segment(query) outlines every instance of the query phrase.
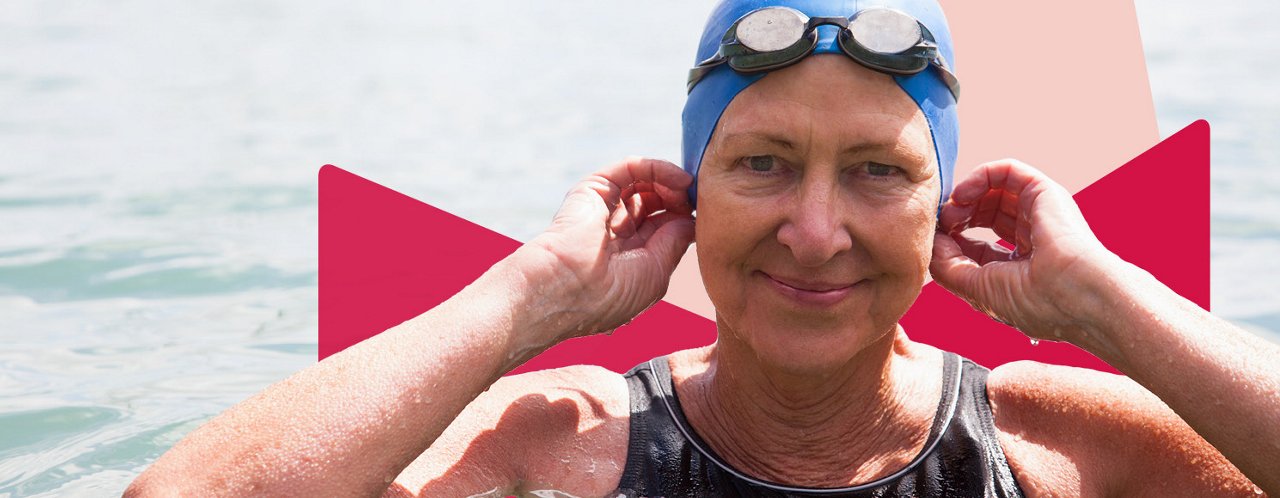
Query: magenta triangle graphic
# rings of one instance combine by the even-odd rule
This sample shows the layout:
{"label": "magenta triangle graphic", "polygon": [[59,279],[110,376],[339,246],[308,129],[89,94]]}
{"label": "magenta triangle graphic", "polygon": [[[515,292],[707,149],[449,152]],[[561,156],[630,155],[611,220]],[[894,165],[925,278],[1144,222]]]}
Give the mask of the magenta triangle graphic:
{"label": "magenta triangle graphic", "polygon": [[[518,242],[329,164],[320,169],[319,222],[319,355],[321,359],[424,312],[453,295],[519,246]],[[1074,196],[1100,241],[1123,258],[1147,270],[1177,292],[1208,310],[1209,302],[1209,125],[1204,119],[1191,124]],[[959,353],[989,367],[1021,359],[1115,371],[1100,360],[1066,343],[1042,342],[1034,348],[1022,334],[990,319],[931,282],[901,322],[912,339]],[[715,322],[661,301],[611,336],[594,336],[566,341],[529,361],[511,373],[579,364],[595,364],[620,372],[652,357],[710,343],[715,339]]]}
{"label": "magenta triangle graphic", "polygon": [[[319,292],[319,357],[324,358],[428,310],[452,296],[518,247],[519,242],[328,164],[320,169]],[[592,336],[567,341],[525,363],[513,373],[577,364],[597,364],[620,372],[650,358],[676,350],[705,345],[714,341],[715,327],[711,321],[662,301],[610,336]]]}

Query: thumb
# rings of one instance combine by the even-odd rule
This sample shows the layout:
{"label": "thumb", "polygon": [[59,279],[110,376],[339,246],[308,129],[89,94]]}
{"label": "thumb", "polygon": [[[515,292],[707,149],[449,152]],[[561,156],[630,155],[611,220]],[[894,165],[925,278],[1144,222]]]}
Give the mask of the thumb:
{"label": "thumb", "polygon": [[658,227],[645,243],[645,248],[655,255],[660,264],[665,275],[671,274],[687,250],[694,237],[694,219],[691,215],[667,212],[650,219],[648,223],[657,223]]}
{"label": "thumb", "polygon": [[584,182],[576,186],[567,193],[553,219],[552,225],[564,230],[602,225],[610,213],[610,208],[602,199],[600,195]]}
{"label": "thumb", "polygon": [[965,255],[958,242],[949,234],[940,231],[935,233],[932,257],[929,267],[930,273],[936,282],[950,292],[967,301],[972,302],[977,287],[976,283],[979,278],[980,266],[977,262]]}

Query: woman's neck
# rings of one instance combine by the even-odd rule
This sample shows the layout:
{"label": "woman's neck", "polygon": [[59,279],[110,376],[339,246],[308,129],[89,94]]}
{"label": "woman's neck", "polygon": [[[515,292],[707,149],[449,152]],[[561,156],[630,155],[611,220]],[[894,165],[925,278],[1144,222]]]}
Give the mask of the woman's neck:
{"label": "woman's neck", "polygon": [[870,481],[900,469],[922,450],[941,392],[940,357],[936,350],[912,345],[900,328],[871,344],[843,365],[822,371],[795,372],[767,364],[742,343],[722,331],[719,342],[686,359],[677,358],[673,373],[687,419],[702,438],[728,463],[744,473],[766,480],[805,487],[841,487]]}

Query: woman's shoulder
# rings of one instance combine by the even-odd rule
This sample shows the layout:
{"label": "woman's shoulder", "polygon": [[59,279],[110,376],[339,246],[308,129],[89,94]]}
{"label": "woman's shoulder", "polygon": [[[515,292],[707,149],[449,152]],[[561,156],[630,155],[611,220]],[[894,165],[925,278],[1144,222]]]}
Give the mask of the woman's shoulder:
{"label": "woman's shoulder", "polygon": [[1044,409],[1057,413],[1077,411],[1100,415],[1108,411],[1123,408],[1115,402],[1135,405],[1128,408],[1139,408],[1152,402],[1159,403],[1159,399],[1125,376],[1084,368],[1048,364],[1032,361],[1017,361],[998,366],[989,373],[987,385],[988,395],[993,404],[1005,404],[1011,409],[1017,409],[1019,414],[1028,409],[1036,413]]}
{"label": "woman's shoulder", "polygon": [[497,391],[504,398],[510,400],[511,408],[533,415],[541,415],[556,419],[572,419],[582,424],[600,423],[619,417],[625,419],[629,411],[629,399],[625,380],[621,374],[596,365],[574,365],[558,368],[542,370],[507,376],[495,382],[489,391]]}
{"label": "woman's shoulder", "polygon": [[626,458],[629,426],[629,399],[625,380],[622,375],[598,366],[578,365],[506,376],[496,381],[461,413],[433,445],[396,479],[402,489],[423,490],[422,496],[471,495],[491,488],[504,489],[503,482],[518,483],[517,493],[549,489],[563,490],[577,496],[603,496],[617,487]]}
{"label": "woman's shoulder", "polygon": [[[608,482],[599,493],[588,492],[584,495],[602,495],[612,490],[621,476],[629,438],[630,400],[627,383],[622,375],[602,367],[591,365],[576,365],[509,376],[495,383],[493,389],[505,391],[502,397],[510,401],[508,406],[512,419],[509,435],[519,439],[528,450],[523,481],[534,489],[541,489],[537,480],[547,480],[546,485],[569,486],[585,491],[595,491],[595,483]],[[615,468],[616,476],[608,475]],[[575,482],[585,487],[572,486]]]}
{"label": "woman's shoulder", "polygon": [[1015,474],[1029,496],[1065,493],[1078,496],[1143,495],[1182,496],[1204,491],[1206,484],[1229,496],[1239,490],[1224,477],[1239,473],[1210,445],[1202,439],[1161,400],[1128,377],[1089,369],[1021,361],[998,366],[988,376],[987,390],[1000,443]]}
{"label": "woman's shoulder", "polygon": [[[1000,430],[1017,434],[1038,434],[1044,437],[1063,435],[1068,440],[1079,440],[1091,431],[1113,435],[1112,440],[1123,439],[1125,435],[1149,431],[1155,422],[1182,422],[1159,398],[1126,376],[1084,368],[1046,364],[1033,361],[1018,361],[995,367],[988,376],[987,393]],[[1097,441],[1089,441],[1090,446],[1096,447]]]}

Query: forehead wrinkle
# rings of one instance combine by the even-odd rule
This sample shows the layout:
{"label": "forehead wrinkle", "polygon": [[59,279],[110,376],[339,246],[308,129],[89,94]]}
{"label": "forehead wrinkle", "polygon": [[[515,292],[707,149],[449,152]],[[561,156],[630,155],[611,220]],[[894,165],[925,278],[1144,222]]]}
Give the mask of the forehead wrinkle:
{"label": "forehead wrinkle", "polygon": [[[729,143],[753,139],[785,143],[793,151],[806,151],[812,146],[815,125],[812,115],[816,109],[814,105],[799,99],[767,94],[758,94],[735,99],[721,120],[720,129],[716,131],[721,137],[720,142]],[[804,112],[795,112],[796,107],[805,108]],[[801,127],[805,128],[803,133],[796,132]]]}
{"label": "forehead wrinkle", "polygon": [[[784,112],[756,112],[762,109],[752,109],[723,122],[717,141],[727,145],[732,144],[760,142],[771,142],[792,150],[812,148],[815,136],[822,131],[818,123],[827,122],[826,131],[830,132],[834,146],[830,148],[846,154],[867,150],[889,150],[915,157],[924,155],[923,149],[931,148],[931,143],[923,145],[916,132],[917,123],[913,122],[903,126],[897,115],[863,113],[857,121],[843,120],[827,120],[807,113],[799,116],[791,116]],[[803,134],[796,131],[801,126],[794,126],[789,123],[803,121]],[[897,133],[886,131],[898,129]],[[855,129],[858,133],[848,133]]]}
{"label": "forehead wrinkle", "polygon": [[[844,57],[821,53],[790,67],[768,74],[761,80],[745,89],[731,101],[713,133],[713,141],[722,146],[752,138],[738,136],[754,134],[779,139],[770,141],[791,143],[794,149],[807,149],[828,144],[834,153],[843,154],[876,148],[889,150],[913,158],[922,158],[933,149],[932,137],[923,113],[915,102],[887,75],[864,68]],[[831,137],[820,144],[814,143],[815,137]],[[920,163],[934,163],[930,156]]]}

